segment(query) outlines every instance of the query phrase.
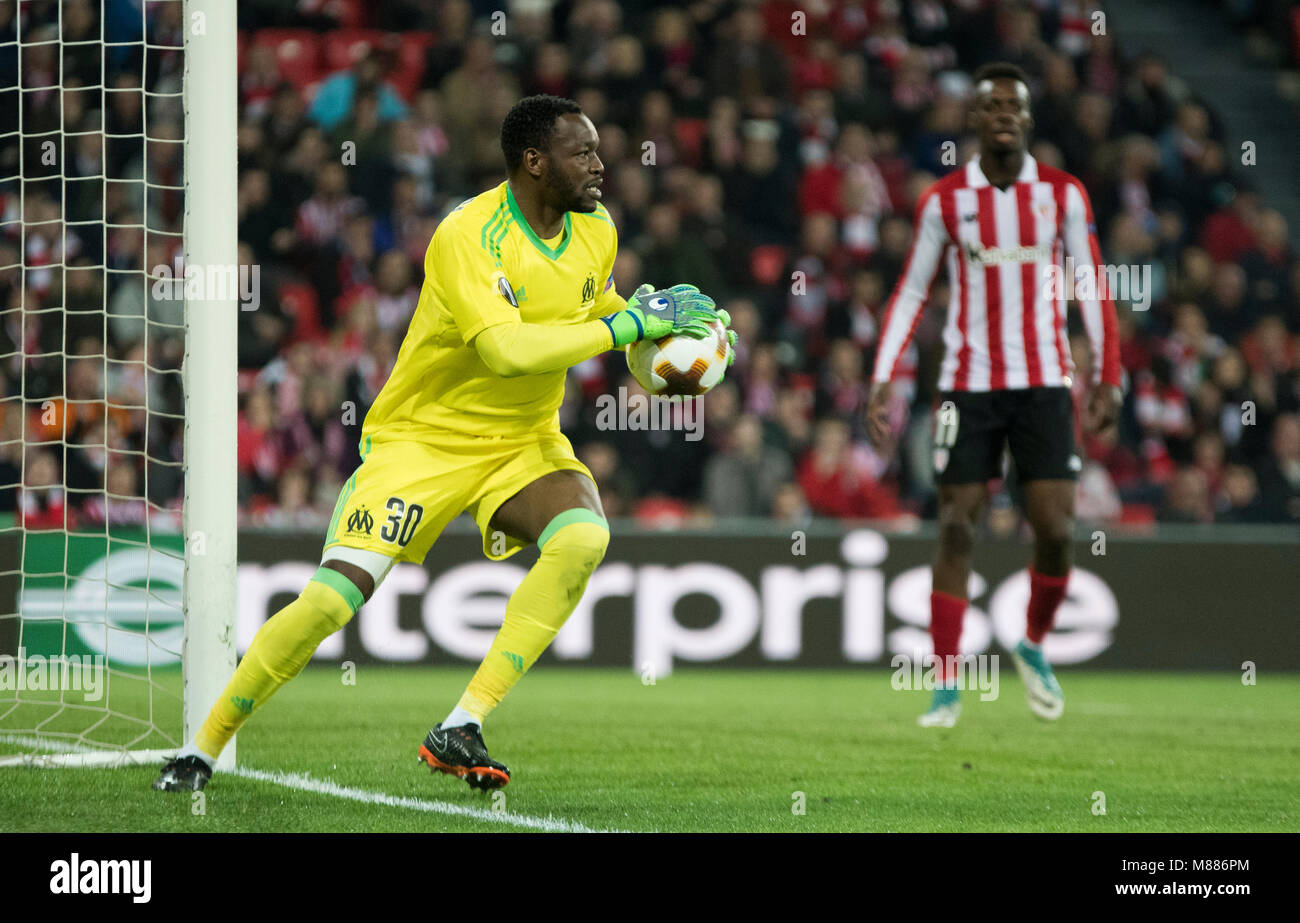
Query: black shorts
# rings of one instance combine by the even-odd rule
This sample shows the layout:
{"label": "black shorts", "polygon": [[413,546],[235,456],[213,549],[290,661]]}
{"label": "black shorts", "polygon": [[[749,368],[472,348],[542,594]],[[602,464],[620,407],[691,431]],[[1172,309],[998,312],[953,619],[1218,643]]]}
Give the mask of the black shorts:
{"label": "black shorts", "polygon": [[986,392],[942,392],[934,418],[934,468],[937,481],[943,485],[982,482],[1003,476],[1003,448],[1008,446],[1019,482],[1041,479],[1077,479],[1082,462],[1075,449],[1073,405],[1070,389],[1063,387],[1040,387]]}

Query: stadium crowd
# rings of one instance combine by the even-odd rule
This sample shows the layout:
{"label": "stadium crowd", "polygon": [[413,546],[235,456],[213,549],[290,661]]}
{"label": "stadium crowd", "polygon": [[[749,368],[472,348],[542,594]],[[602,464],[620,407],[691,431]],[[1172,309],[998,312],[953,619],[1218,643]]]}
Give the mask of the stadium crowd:
{"label": "stadium crowd", "polygon": [[[1093,30],[1095,4],[1078,0],[1032,3],[973,0],[647,4],[592,0],[518,0],[504,16],[467,1],[246,0],[240,4],[239,259],[261,267],[262,305],[239,316],[241,516],[248,525],[325,527],[340,485],[357,463],[359,428],[395,357],[419,294],[424,250],[442,214],[504,176],[497,135],[504,112],[522,95],[545,92],[577,98],[600,131],[606,202],[621,235],[614,281],[627,294],[641,282],[694,282],[729,310],[741,339],[734,368],[704,402],[702,439],[671,431],[600,430],[595,398],[636,386],[616,352],[572,370],[561,424],[600,485],[607,514],[667,525],[724,516],[765,516],[796,524],[812,516],[910,523],[933,514],[930,418],[948,286],[940,273],[909,352],[895,415],[908,421],[897,456],[883,458],[866,441],[863,416],[881,315],[911,242],[913,207],[923,188],[975,153],[964,122],[971,70],[989,60],[1011,60],[1031,75],[1035,126],[1032,156],[1080,176],[1092,199],[1105,263],[1151,267],[1149,305],[1117,302],[1126,393],[1120,426],[1104,439],[1085,439],[1078,512],[1085,522],[1300,522],[1300,263],[1285,219],[1249,181],[1217,112],[1189,93],[1157,54],[1125,55],[1122,36]],[[26,395],[31,432],[51,441],[28,449],[24,489],[0,497],[35,527],[74,514],[83,524],[150,515],[125,499],[145,488],[154,510],[175,508],[181,432],[166,373],[180,362],[174,303],[143,292],[138,275],[74,271],[79,264],[129,270],[172,264],[179,237],[131,232],[130,224],[180,231],[179,201],[165,192],[137,198],[110,185],[102,201],[116,230],[59,245],[57,223],[27,230],[25,304],[14,268],[21,246],[13,223],[0,234],[2,393]],[[100,145],[97,132],[141,130],[140,94],[113,93],[104,119],[67,92],[24,103],[24,125],[86,126],[68,154],[68,176],[180,177],[180,144]],[[3,402],[0,486],[19,481],[21,415]],[[148,11],[151,44],[178,44],[179,3],[153,3]],[[179,55],[155,49],[145,63],[147,89],[177,86]],[[84,0],[66,0],[63,35],[99,32],[96,10]],[[151,138],[179,138],[179,114],[163,106],[149,112]],[[995,530],[1018,528],[1004,483],[989,515]],[[58,209],[58,186],[29,188],[27,207]],[[1073,310],[1070,343],[1080,370],[1092,359]],[[53,51],[26,51],[24,68],[57,68]],[[118,87],[139,86],[139,58],[125,63]],[[33,283],[41,263],[63,260],[69,269]],[[50,415],[42,400],[63,392],[70,410]],[[67,303],[64,330],[47,309]],[[99,64],[73,58],[72,77]],[[108,299],[107,323],[90,309]],[[18,203],[5,190],[5,221]]]}

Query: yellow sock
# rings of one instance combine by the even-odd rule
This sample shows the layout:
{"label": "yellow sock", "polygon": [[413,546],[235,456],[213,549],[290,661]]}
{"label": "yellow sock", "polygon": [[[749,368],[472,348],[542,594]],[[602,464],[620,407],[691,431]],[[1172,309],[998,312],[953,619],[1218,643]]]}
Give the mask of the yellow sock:
{"label": "yellow sock", "polygon": [[361,592],[346,578],[332,569],[320,568],[299,597],[276,613],[261,627],[232,677],[195,736],[195,747],[215,759],[248,717],[261,706],[283,685],[298,674],[324,639],[345,625],[363,602]]}
{"label": "yellow sock", "polygon": [[502,627],[458,704],[481,722],[544,651],[575,608],[585,589],[590,576],[603,557],[609,542],[608,523],[598,515],[586,509],[572,509],[559,514],[548,525],[538,540],[541,555],[508,601]]}

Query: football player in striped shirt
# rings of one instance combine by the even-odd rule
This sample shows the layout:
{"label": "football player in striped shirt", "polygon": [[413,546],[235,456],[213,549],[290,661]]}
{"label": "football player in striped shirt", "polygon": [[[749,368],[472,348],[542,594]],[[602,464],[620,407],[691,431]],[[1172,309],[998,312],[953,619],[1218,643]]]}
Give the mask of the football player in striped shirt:
{"label": "football player in striped shirt", "polygon": [[[1034,533],[1025,637],[1012,652],[1034,714],[1055,721],[1064,709],[1064,695],[1041,648],[1066,592],[1071,566],[1075,484],[1082,464],[1075,445],[1071,383],[1075,372],[1068,344],[1062,264],[1066,257],[1100,275],[1100,256],[1090,202],[1081,182],[1066,172],[1037,162],[1026,150],[1032,123],[1029,88],[1022,70],[1011,64],[994,62],[976,71],[969,125],[978,140],[978,156],[928,188],[917,203],[913,245],[884,315],[867,412],[869,435],[878,446],[890,445],[891,384],[940,266],[945,266],[951,283],[935,421],[934,466],[938,488],[939,541],[933,564],[930,631],[940,680],[921,725],[951,727],[961,714],[956,661],[970,575],[975,527],[988,500],[988,482],[1002,475],[1003,450],[1008,448],[1023,495],[1022,507]],[[1077,301],[1091,346],[1091,385],[1083,415],[1088,432],[1100,432],[1116,424],[1121,401],[1117,324],[1111,299],[1081,285]]]}

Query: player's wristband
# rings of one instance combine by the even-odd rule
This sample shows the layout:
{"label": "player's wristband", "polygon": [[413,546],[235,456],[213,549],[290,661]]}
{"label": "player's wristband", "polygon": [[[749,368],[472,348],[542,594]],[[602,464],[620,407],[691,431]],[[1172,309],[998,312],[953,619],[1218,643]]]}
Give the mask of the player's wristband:
{"label": "player's wristband", "polygon": [[613,340],[614,348],[618,348],[639,340],[644,337],[644,328],[639,318],[632,312],[624,310],[602,318],[601,319],[609,329]]}

